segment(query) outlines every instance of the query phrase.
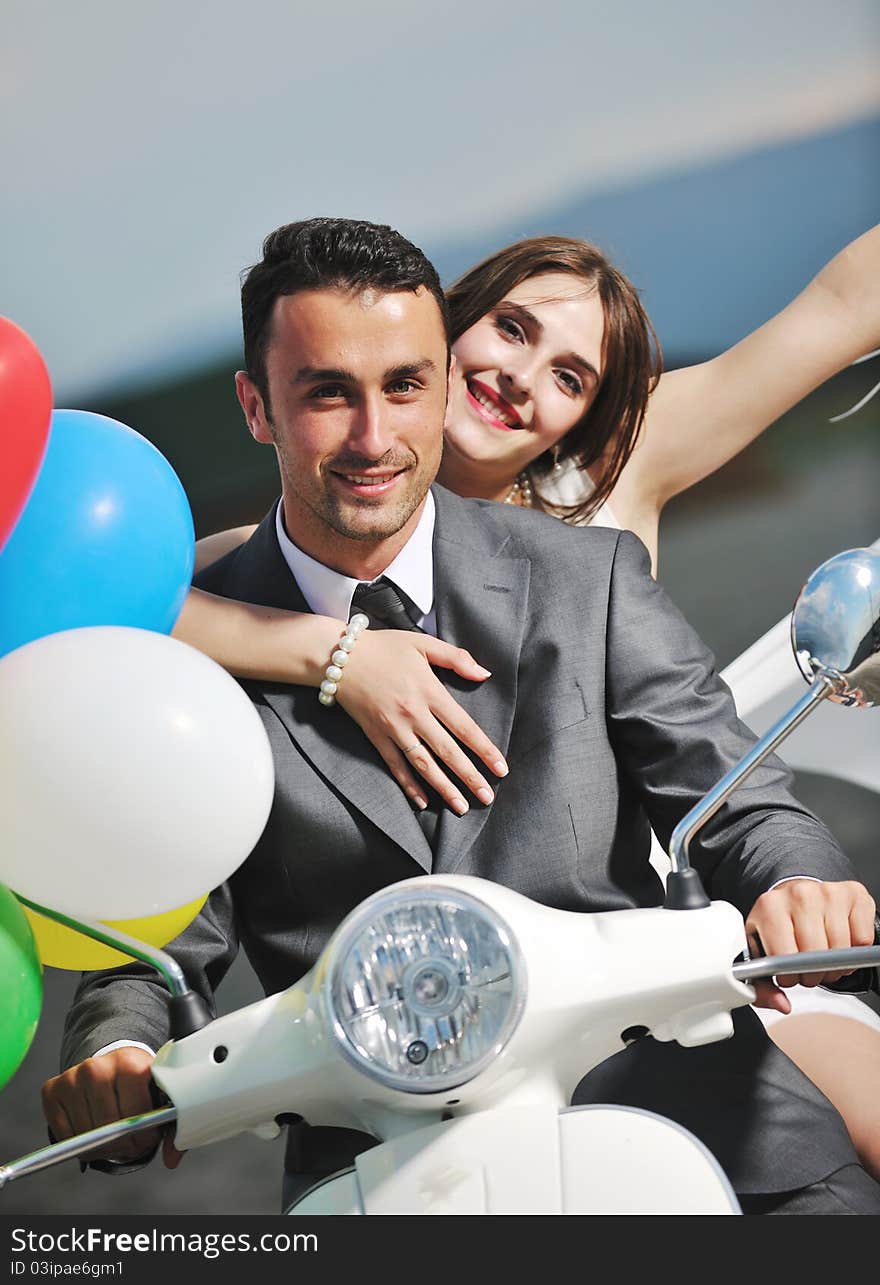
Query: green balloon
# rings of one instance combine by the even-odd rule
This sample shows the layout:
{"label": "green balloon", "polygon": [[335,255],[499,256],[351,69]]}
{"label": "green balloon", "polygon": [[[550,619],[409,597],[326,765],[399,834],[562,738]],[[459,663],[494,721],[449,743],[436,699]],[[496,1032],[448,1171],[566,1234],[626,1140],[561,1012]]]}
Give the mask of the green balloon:
{"label": "green balloon", "polygon": [[19,903],[9,889],[0,883],[0,1090],[8,1083],[26,1056],[36,1030],[42,1004],[42,968],[30,926]]}

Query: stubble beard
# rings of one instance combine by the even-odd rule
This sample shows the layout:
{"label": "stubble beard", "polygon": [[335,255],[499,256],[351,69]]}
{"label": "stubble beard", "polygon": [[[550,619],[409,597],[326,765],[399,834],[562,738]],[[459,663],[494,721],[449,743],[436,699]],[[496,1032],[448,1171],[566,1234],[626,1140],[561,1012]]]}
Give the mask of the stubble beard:
{"label": "stubble beard", "polygon": [[341,498],[325,492],[320,504],[310,505],[314,513],[337,534],[347,539],[366,542],[377,542],[394,536],[403,528],[423,501],[428,488],[418,488],[414,486],[409,489],[407,494],[392,504],[378,505],[368,500],[359,501],[355,499],[347,502]]}
{"label": "stubble beard", "polygon": [[278,450],[285,492],[309,510],[320,527],[327,528],[343,539],[367,543],[377,543],[394,536],[403,529],[423,502],[436,473],[410,454],[404,458],[388,456],[379,461],[351,460],[335,460],[330,463],[334,469],[356,474],[359,469],[384,467],[394,470],[407,469],[405,492],[386,502],[355,497],[347,498],[335,491],[331,481],[305,489],[296,483],[294,473]]}

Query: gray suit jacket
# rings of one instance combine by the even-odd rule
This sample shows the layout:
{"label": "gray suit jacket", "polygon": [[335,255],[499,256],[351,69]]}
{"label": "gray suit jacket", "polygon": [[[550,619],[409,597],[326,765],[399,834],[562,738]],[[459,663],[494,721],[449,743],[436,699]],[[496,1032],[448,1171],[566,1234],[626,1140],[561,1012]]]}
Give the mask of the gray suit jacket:
{"label": "gray suit jacket", "polygon": [[[577,528],[517,507],[465,500],[436,487],[435,602],[439,637],[468,648],[493,676],[475,685],[440,670],[442,681],[508,757],[510,769],[491,808],[475,806],[462,819],[443,811],[432,853],[410,806],[368,741],[340,707],[322,708],[312,689],[245,682],[263,720],[276,758],[276,796],[265,832],[249,858],[172,947],[194,986],[210,998],[241,942],[268,993],[285,988],[310,967],[341,918],[376,888],[426,871],[471,873],[498,881],[551,906],[586,911],[660,904],[662,887],[648,860],[650,824],[665,843],[678,820],[743,753],[754,737],[740,724],[708,651],[650,575],[647,554],[633,535],[596,528]],[[822,1095],[765,1039],[756,1018],[746,1012],[735,1044],[685,1052],[683,1071],[666,1080],[662,1071],[682,1054],[647,1040],[606,1063],[633,1083],[632,1068],[648,1057],[657,1063],[626,1099],[676,1115],[703,1134],[742,1191],[773,1191],[814,1181],[855,1158],[841,1123]],[[709,893],[747,910],[777,880],[796,873],[843,880],[854,874],[826,829],[788,794],[789,773],[777,759],[760,768],[708,825],[691,851]],[[68,1021],[63,1056],[68,1066],[116,1039],[138,1039],[158,1048],[168,1032],[162,995],[146,970],[135,967],[84,976]],[[278,548],[271,512],[249,542],[200,575],[197,584],[218,594],[304,611],[308,609]],[[598,1078],[604,1100],[618,1094],[613,1080]],[[706,1120],[693,1116],[702,1085]],[[784,1173],[778,1163],[780,1137],[786,1137]],[[579,1097],[593,1101],[588,1077]]]}

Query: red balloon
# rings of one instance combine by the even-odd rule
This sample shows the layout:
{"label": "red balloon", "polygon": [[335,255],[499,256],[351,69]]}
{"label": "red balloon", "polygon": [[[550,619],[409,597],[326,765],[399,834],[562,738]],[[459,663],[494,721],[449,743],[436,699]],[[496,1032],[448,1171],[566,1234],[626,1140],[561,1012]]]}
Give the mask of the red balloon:
{"label": "red balloon", "polygon": [[40,352],[26,333],[7,318],[0,317],[0,550],[4,544],[24,507],[40,469],[47,444],[52,406],[52,391],[48,372]]}

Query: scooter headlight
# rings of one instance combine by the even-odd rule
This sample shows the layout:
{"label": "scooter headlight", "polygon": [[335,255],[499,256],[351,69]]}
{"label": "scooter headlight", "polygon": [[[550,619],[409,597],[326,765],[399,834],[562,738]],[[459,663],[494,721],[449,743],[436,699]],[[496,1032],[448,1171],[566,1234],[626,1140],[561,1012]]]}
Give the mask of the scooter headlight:
{"label": "scooter headlight", "polygon": [[525,1000],[525,970],[517,944],[501,918],[489,906],[456,889],[403,888],[379,893],[354,912],[335,941],[324,992],[334,1032],[344,1055],[359,1068],[389,1087],[416,1093],[436,1093],[459,1087],[473,1078],[501,1052],[516,1029]]}

